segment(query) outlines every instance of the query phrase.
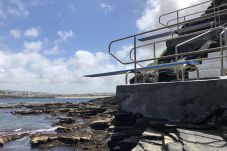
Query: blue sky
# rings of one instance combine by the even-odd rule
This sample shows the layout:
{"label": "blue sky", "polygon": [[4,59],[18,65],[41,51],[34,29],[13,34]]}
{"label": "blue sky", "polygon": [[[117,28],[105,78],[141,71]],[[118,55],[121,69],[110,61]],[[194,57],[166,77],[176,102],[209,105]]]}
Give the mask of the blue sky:
{"label": "blue sky", "polygon": [[[136,32],[137,28],[135,22],[140,16],[143,10],[145,0],[126,0],[122,1],[118,0],[66,0],[43,0],[39,1],[29,0],[23,0],[22,2],[25,8],[16,14],[8,14],[6,18],[1,20],[1,34],[3,38],[1,42],[6,44],[9,49],[16,51],[22,51],[24,41],[28,42],[41,40],[42,41],[49,40],[44,46],[48,49],[55,47],[55,41],[59,38],[58,31],[68,32],[72,32],[73,36],[69,37],[66,42],[58,44],[58,48],[62,50],[57,54],[55,56],[69,57],[74,54],[74,50],[81,49],[93,51],[105,51],[109,42],[115,38],[121,37]],[[9,30],[16,29],[22,32],[33,27],[39,29],[39,36],[35,37],[27,37],[15,38],[11,35],[9,35]],[[2,0],[7,10],[7,6],[16,9],[19,2],[18,0]],[[8,45],[8,43],[13,43],[13,45]]]}
{"label": "blue sky", "polygon": [[[118,63],[108,55],[107,50],[110,41],[119,38],[132,34],[160,27],[158,23],[158,17],[163,13],[188,6],[195,3],[201,2],[203,0],[108,0],[0,0],[0,89],[9,90],[20,90],[59,93],[82,93],[105,92],[115,92],[116,85],[124,84],[124,77],[120,76],[101,78],[82,78],[86,74],[104,72],[125,69],[126,67]],[[120,46],[116,53],[124,60],[133,44],[129,42]],[[140,53],[149,57],[150,50],[148,50],[149,53]]]}

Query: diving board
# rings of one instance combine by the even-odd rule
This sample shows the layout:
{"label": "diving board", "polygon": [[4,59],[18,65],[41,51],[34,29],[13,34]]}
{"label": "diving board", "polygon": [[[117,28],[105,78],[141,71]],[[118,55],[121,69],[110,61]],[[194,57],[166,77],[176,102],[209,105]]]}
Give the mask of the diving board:
{"label": "diving board", "polygon": [[[111,72],[101,73],[88,75],[84,75],[84,77],[99,77],[110,76],[117,75],[126,74],[130,72],[132,73],[139,72],[143,72],[153,70],[158,71],[156,70],[169,69],[174,69],[172,68],[181,69],[182,71],[182,80],[184,80],[184,72],[185,68],[192,68],[196,69],[198,78],[199,78],[198,68],[195,66],[201,64],[197,61],[184,61],[182,62],[178,62],[168,63],[156,65],[144,67],[143,68],[131,69],[117,71]],[[178,77],[177,78],[178,80]]]}

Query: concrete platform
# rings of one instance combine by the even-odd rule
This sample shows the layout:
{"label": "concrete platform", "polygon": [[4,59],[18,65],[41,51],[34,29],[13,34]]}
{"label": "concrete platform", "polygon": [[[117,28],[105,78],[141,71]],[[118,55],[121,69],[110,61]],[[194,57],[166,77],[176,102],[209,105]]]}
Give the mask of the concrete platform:
{"label": "concrete platform", "polygon": [[119,101],[120,110],[137,114],[141,114],[145,117],[155,119],[171,121],[176,122],[183,122],[196,123],[200,124],[205,122],[210,119],[214,115],[219,113],[222,109],[227,107],[227,79],[218,79],[214,80],[201,80],[181,82],[174,82],[160,83],[148,84],[126,85],[117,86],[117,90],[116,94],[118,103]]}

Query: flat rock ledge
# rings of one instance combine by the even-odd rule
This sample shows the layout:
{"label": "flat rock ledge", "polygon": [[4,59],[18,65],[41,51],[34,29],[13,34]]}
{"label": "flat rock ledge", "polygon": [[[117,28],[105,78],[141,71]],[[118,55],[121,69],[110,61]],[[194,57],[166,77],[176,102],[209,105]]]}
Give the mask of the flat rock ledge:
{"label": "flat rock ledge", "polygon": [[30,142],[31,146],[31,147],[35,148],[33,147],[48,146],[48,145],[51,146],[53,144],[70,145],[74,145],[80,142],[90,142],[91,140],[91,136],[77,137],[79,136],[53,136],[43,135],[39,135],[41,136],[36,136],[32,137]]}

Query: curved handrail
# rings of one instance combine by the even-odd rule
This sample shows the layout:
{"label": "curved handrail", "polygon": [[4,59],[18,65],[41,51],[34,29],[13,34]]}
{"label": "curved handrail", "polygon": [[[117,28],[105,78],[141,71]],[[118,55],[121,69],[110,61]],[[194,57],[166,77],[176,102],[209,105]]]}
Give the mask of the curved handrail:
{"label": "curved handrail", "polygon": [[220,9],[222,7],[223,7],[227,6],[227,3],[225,3],[221,5],[216,7],[212,7],[212,8],[201,11],[200,11],[186,15],[176,18],[169,20],[168,20],[166,24],[163,25],[167,26],[165,25],[169,25],[169,23],[178,19],[180,19],[184,18],[184,22],[186,19],[186,17],[192,16],[198,14],[211,10]]}
{"label": "curved handrail", "polygon": [[[180,9],[170,12],[166,13],[167,14],[162,14],[159,18],[159,23],[164,26],[167,26],[165,24],[161,22],[161,18],[168,15],[175,13],[177,13],[183,10],[191,8],[197,6],[205,4],[209,2],[212,2],[214,0],[209,0],[198,4],[192,5],[191,6]],[[180,16],[176,17],[179,18],[179,17]]]}
{"label": "curved handrail", "polygon": [[[178,54],[178,47],[179,47],[192,41],[198,38],[200,38],[200,37],[205,35],[213,31],[214,30],[208,30],[208,31],[197,36],[183,42],[176,45],[175,50],[175,54]],[[177,56],[175,61],[179,60],[178,59]]]}
{"label": "curved handrail", "polygon": [[[177,56],[177,57],[182,56],[188,56],[190,55],[203,53],[208,52],[206,53],[211,52],[220,51],[222,49],[227,49],[227,46],[222,46],[224,47],[218,47],[207,49],[200,50],[191,52],[179,53],[177,54],[164,56],[152,58],[150,59],[139,60],[136,62],[145,62],[154,60],[163,59],[173,58]],[[126,64],[132,64],[135,62],[129,62]],[[206,59],[208,59],[207,57]],[[196,60],[195,58],[194,60]]]}
{"label": "curved handrail", "polygon": [[[144,32],[139,33],[137,34],[131,35],[126,37],[111,41],[109,45],[109,49],[108,50],[109,54],[117,60],[122,64],[126,65],[129,63],[125,62],[122,61],[114,55],[111,51],[112,51],[111,48],[114,42],[115,44],[116,42],[132,38],[136,39],[137,37],[138,36],[139,36],[161,30],[166,29],[173,27],[175,27],[181,24],[184,24],[189,23],[194,21],[198,21],[202,19],[208,19],[216,16],[220,16],[226,14],[227,14],[227,9],[223,10],[213,13],[209,14],[208,14],[198,18],[193,19],[175,24],[164,27],[159,28]],[[135,47],[134,47],[135,49],[137,48]],[[185,35],[187,35],[186,33]]]}
{"label": "curved handrail", "polygon": [[[207,30],[203,30],[196,32],[195,32],[185,35],[179,36],[174,38],[170,38],[168,39],[162,40],[155,42],[153,42],[146,44],[138,46],[135,48],[140,48],[152,45],[163,42],[170,40],[172,40],[180,38],[184,38],[190,36],[204,33],[210,31],[211,29],[206,29]],[[130,51],[130,60],[134,61],[132,57],[132,53],[134,49],[133,47]],[[214,27],[216,28],[211,28],[213,29],[212,30],[221,29],[225,29],[222,27]]]}

